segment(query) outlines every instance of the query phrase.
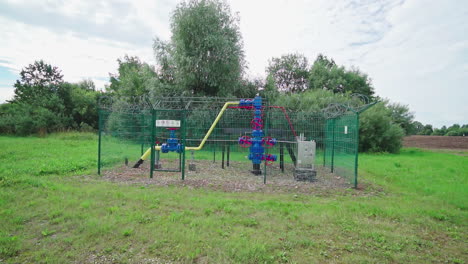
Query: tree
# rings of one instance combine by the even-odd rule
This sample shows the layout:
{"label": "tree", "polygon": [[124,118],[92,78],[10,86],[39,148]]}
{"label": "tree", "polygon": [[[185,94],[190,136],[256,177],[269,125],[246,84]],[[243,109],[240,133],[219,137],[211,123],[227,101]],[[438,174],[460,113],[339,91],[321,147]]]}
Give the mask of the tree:
{"label": "tree", "polygon": [[280,94],[279,93],[279,92],[274,79],[273,76],[269,75],[268,75],[266,79],[265,84],[261,86],[263,89],[260,93],[261,96],[266,98],[271,102],[275,102]]}
{"label": "tree", "polygon": [[69,83],[65,82],[62,86],[63,86],[62,90],[66,90],[68,95],[65,101],[65,108],[63,112],[65,115],[71,117],[73,124],[69,127],[76,129],[91,128],[98,129],[98,118],[97,105],[98,97],[100,93],[94,90],[95,85],[93,81],[89,80],[84,80],[78,83]]}
{"label": "tree", "polygon": [[444,136],[447,132],[447,128],[445,125],[440,128],[441,129],[435,128],[432,134],[433,135],[440,136]]}
{"label": "tree", "polygon": [[393,122],[397,124],[405,131],[405,135],[410,135],[414,129],[413,124],[414,114],[410,111],[408,106],[407,105],[403,105],[399,103],[388,103],[387,101],[386,106],[390,111],[391,113],[391,118]]}
{"label": "tree", "polygon": [[15,98],[10,102],[0,106],[0,133],[8,133],[12,134],[25,135],[37,133],[41,134],[68,129],[92,130],[93,128],[97,128],[97,97],[99,93],[95,89],[94,83],[90,80],[84,80],[76,84],[64,82],[63,77],[59,69],[41,61],[37,61],[33,64],[30,64],[21,71],[20,78],[15,84]]}
{"label": "tree", "polygon": [[424,129],[424,125],[421,122],[417,121],[413,121],[410,127],[409,134],[407,135],[417,135],[421,133]]}
{"label": "tree", "polygon": [[428,124],[424,126],[422,130],[419,134],[420,135],[431,135],[433,133],[433,129],[432,125]]}
{"label": "tree", "polygon": [[171,84],[171,85],[175,84],[176,78],[176,67],[174,59],[172,55],[173,53],[173,45],[158,38],[156,38],[153,45],[154,54],[155,54],[156,61],[158,65],[157,73],[160,81],[166,84]]}
{"label": "tree", "polygon": [[325,55],[319,54],[311,68],[309,76],[309,87],[312,89],[323,89],[332,91],[335,93],[357,93],[372,97],[374,93],[374,89],[372,86],[371,80],[366,74],[361,72],[359,69],[354,67],[349,70],[342,66],[337,66],[333,59],[328,59]]}
{"label": "tree", "polygon": [[90,91],[96,91],[96,87],[94,83],[91,79],[84,79],[78,83],[78,86],[82,89]]}
{"label": "tree", "polygon": [[241,81],[237,87],[234,87],[234,92],[233,90],[232,95],[238,98],[253,98],[259,92],[259,88],[264,86],[263,81],[263,80],[258,78],[254,78],[248,79],[250,78],[246,78],[242,80]]}
{"label": "tree", "polygon": [[272,58],[269,62],[267,69],[267,74],[273,78],[280,92],[294,93],[301,92],[307,90],[308,86],[309,67],[307,58],[304,55],[295,53],[296,54],[287,54],[282,56],[278,58]]}
{"label": "tree", "polygon": [[288,109],[295,111],[303,111],[315,113],[319,113],[325,108],[331,104],[337,103],[340,104],[346,104],[350,103],[354,105],[358,104],[359,99],[349,97],[348,95],[336,94],[330,91],[324,90],[309,90],[299,94],[280,94],[272,104],[284,106]]}
{"label": "tree", "polygon": [[34,133],[44,133],[61,129],[68,127],[72,124],[72,119],[66,113],[65,101],[69,98],[69,94],[67,90],[63,85],[63,76],[58,68],[40,60],[23,68],[20,74],[20,79],[14,84],[15,90],[15,94],[10,106],[6,107],[6,111],[1,116],[6,120],[13,120],[9,129],[15,133],[23,135]]}
{"label": "tree", "polygon": [[125,55],[123,59],[117,59],[119,65],[117,74],[110,74],[110,86],[107,87],[107,90],[111,93],[116,94],[122,96],[138,96],[150,93],[151,88],[151,84],[157,77],[155,70],[150,66],[146,63],[140,61],[139,57]]}
{"label": "tree", "polygon": [[61,84],[63,83],[63,76],[58,68],[46,63],[42,60],[33,63],[22,69],[20,73],[20,78],[14,85],[15,88],[14,95],[12,102],[35,103],[39,97],[50,97],[57,94]]}
{"label": "tree", "polygon": [[171,57],[174,61],[177,81],[185,89],[196,95],[226,96],[233,93],[233,88],[241,82],[245,64],[244,55],[238,17],[232,15],[229,7],[226,3],[215,0],[191,0],[179,4],[173,14],[171,21],[172,36],[168,51],[171,53]]}
{"label": "tree", "polygon": [[333,59],[329,60],[325,55],[319,54],[313,64],[310,71],[309,80],[309,85],[311,89],[318,89],[329,90],[334,92],[338,92],[338,85],[333,83],[337,80],[332,80],[331,76],[331,72],[334,70],[339,69]]}

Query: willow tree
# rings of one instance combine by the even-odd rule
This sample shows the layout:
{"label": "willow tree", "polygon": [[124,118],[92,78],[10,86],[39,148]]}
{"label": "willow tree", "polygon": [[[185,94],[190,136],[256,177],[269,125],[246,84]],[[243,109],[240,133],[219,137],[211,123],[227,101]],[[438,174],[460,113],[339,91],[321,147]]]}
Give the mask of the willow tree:
{"label": "willow tree", "polygon": [[175,76],[178,83],[187,90],[196,95],[211,95],[224,96],[231,95],[241,85],[245,63],[242,40],[239,27],[239,18],[232,14],[229,6],[224,2],[213,0],[191,0],[179,4],[173,13],[171,20],[172,37],[170,43],[170,54],[174,62]]}

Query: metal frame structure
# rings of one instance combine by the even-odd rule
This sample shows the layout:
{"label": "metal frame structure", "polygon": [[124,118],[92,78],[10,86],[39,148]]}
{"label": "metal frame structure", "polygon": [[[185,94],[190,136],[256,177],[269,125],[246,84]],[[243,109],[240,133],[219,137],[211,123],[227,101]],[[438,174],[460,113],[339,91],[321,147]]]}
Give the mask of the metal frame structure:
{"label": "metal frame structure", "polygon": [[[242,99],[226,98],[192,97],[161,97],[157,98],[141,97],[102,97],[99,101],[99,128],[98,171],[99,175],[103,168],[113,167],[123,160],[139,163],[145,155],[149,158],[149,176],[153,179],[155,171],[162,171],[155,167],[156,155],[163,157],[160,144],[171,141],[174,151],[178,143],[184,147],[180,154],[180,164],[181,179],[185,180],[185,150],[197,150],[213,152],[213,160],[215,161],[216,151],[222,150],[222,168],[224,168],[224,158],[227,153],[227,166],[229,167],[230,155],[237,152],[245,153],[246,149],[238,145],[239,138],[257,133],[251,126],[252,118],[262,118],[262,137],[275,139],[276,146],[272,148],[264,148],[264,160],[275,155],[279,157],[279,170],[269,169],[267,162],[263,162],[263,182],[266,183],[268,175],[275,173],[290,177],[285,169],[285,156],[290,155],[292,164],[296,164],[297,140],[298,133],[304,134],[307,138],[315,140],[317,145],[317,156],[316,163],[345,178],[357,188],[358,175],[359,115],[375,103],[371,103],[364,97],[356,94],[356,100],[352,100],[347,104],[333,104],[319,112],[315,113],[302,111],[298,112],[291,111],[281,106],[271,106],[265,98],[256,108],[251,105],[239,105]],[[155,126],[156,120],[180,120],[180,129],[170,132],[178,138],[171,138],[167,129]]]}

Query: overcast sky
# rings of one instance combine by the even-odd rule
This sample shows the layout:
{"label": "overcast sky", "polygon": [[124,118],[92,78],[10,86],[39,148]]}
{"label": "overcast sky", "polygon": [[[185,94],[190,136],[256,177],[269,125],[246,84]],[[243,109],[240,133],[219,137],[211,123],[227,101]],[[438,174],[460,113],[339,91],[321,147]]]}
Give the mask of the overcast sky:
{"label": "overcast sky", "polygon": [[[268,59],[288,53],[297,52],[305,54],[312,62],[319,52],[332,58],[339,64],[349,67],[354,65],[371,76],[377,94],[392,101],[409,105],[419,121],[437,126],[468,123],[468,0],[380,0],[370,1],[336,0],[230,0],[232,12],[239,12],[249,75],[264,77]],[[116,60],[126,54],[139,56],[143,60],[151,64],[155,63],[151,45],[156,36],[166,40],[170,38],[170,15],[179,1],[169,0],[110,1],[106,0],[62,0],[32,1],[0,0],[0,102],[11,99],[13,94],[12,86],[21,68],[40,59],[59,67],[66,81],[78,81],[84,78],[92,78],[100,89],[107,83],[109,72],[116,72],[117,64]]]}

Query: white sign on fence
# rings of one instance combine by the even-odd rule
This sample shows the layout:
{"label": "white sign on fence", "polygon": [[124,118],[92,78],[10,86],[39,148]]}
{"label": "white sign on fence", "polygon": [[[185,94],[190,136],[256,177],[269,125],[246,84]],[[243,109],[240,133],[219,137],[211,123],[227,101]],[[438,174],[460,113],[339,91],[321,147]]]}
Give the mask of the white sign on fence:
{"label": "white sign on fence", "polygon": [[156,120],[156,127],[180,127],[180,120]]}
{"label": "white sign on fence", "polygon": [[348,134],[348,126],[344,126],[344,134]]}

